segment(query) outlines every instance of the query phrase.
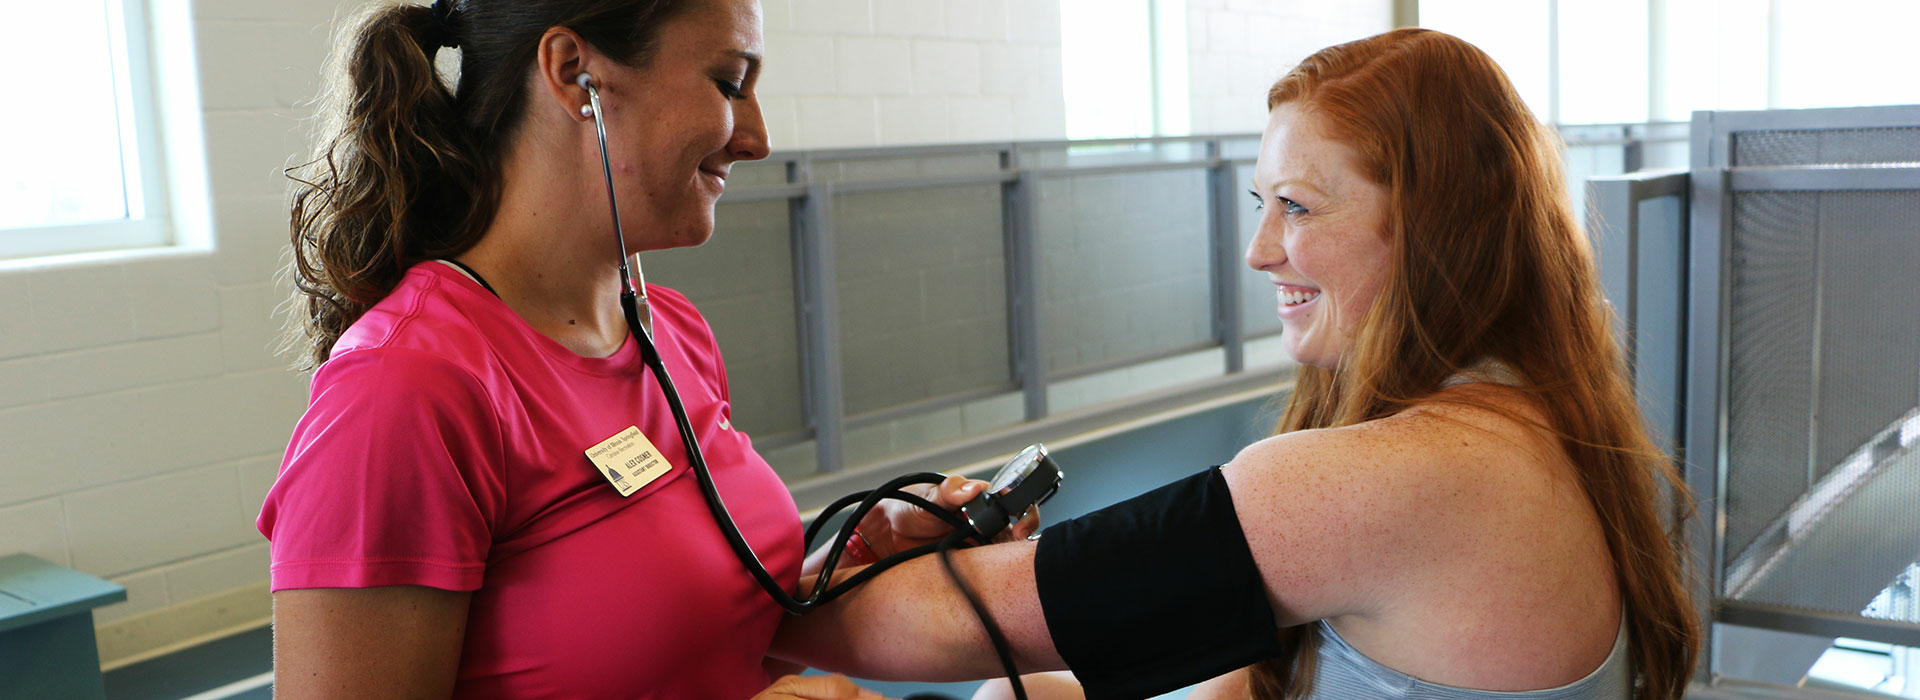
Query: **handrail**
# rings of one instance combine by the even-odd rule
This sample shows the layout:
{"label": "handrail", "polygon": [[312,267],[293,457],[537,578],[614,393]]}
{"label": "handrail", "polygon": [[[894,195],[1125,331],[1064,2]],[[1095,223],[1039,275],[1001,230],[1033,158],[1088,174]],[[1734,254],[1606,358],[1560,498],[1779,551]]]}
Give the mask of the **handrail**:
{"label": "handrail", "polygon": [[[1183,354],[1223,351],[1222,376],[1233,376],[1244,370],[1244,343],[1272,336],[1271,332],[1253,333],[1242,327],[1238,262],[1245,230],[1242,169],[1254,163],[1249,146],[1262,137],[1256,132],[1078,140],[995,141],[978,143],[826,149],[786,152],[762,162],[737,164],[736,169],[763,169],[759,179],[773,184],[736,186],[722,194],[721,204],[787,200],[792,214],[787,220],[794,245],[805,427],[768,436],[767,449],[812,439],[821,477],[845,469],[845,432],[927,415],[987,396],[1024,394],[1025,425],[1038,425],[1052,415],[1047,403],[1048,385]],[[1004,384],[968,388],[900,404],[848,413],[841,391],[844,374],[837,347],[840,322],[834,268],[836,208],[862,205],[841,195],[957,187],[996,187],[1000,190],[1008,290],[1005,312],[1011,366]],[[1056,178],[1119,176],[1172,171],[1206,172],[1207,240],[1213,331],[1209,342],[1050,371],[1035,314],[1041,300],[1039,248],[1038,186]],[[1570,147],[1620,147],[1627,150],[1671,140],[1651,132],[1681,124],[1579,124],[1560,127]],[[1134,160],[1125,152],[1092,155],[1083,151],[1108,147],[1141,149]],[[952,168],[953,162],[979,156],[979,167]],[[925,164],[886,165],[889,160],[927,159]],[[1155,148],[1189,146],[1156,156]]]}

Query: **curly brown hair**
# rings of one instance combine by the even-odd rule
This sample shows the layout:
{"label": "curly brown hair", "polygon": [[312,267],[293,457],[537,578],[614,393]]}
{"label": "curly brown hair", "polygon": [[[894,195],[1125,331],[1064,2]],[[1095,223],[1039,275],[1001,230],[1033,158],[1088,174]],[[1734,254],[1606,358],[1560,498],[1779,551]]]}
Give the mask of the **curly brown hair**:
{"label": "curly brown hair", "polygon": [[[327,64],[325,87],[318,100],[318,141],[313,159],[287,171],[295,183],[290,224],[295,298],[307,310],[287,344],[302,351],[301,367],[311,370],[326,361],[341,333],[396,286],[408,268],[417,262],[461,254],[479,241],[497,210],[502,178],[500,164],[528,109],[528,79],[540,38],[551,27],[571,28],[592,46],[625,65],[645,65],[657,48],[659,26],[697,6],[696,0],[444,0],[452,10],[440,18],[426,5],[372,3],[348,21]],[[457,89],[451,89],[434,64],[442,43],[456,43],[460,50]]]}

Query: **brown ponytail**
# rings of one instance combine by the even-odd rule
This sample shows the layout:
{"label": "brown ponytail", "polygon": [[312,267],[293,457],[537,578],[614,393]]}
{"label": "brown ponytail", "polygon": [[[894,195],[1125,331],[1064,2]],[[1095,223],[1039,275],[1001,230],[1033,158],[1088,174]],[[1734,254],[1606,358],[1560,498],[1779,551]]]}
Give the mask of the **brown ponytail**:
{"label": "brown ponytail", "polygon": [[313,367],[325,361],[338,337],[369,308],[392,290],[408,267],[422,259],[460,253],[476,242],[493,206],[492,177],[483,171],[454,116],[454,97],[433,66],[439,27],[427,6],[375,5],[357,15],[347,48],[330,58],[327,84],[321,99],[321,144],[314,160],[289,172],[296,182],[291,225],[296,290],[305,297],[307,316],[304,333],[313,342],[306,360]]}
{"label": "brown ponytail", "polygon": [[[306,314],[290,344],[304,349],[302,365],[309,370],[326,361],[341,334],[399,283],[407,268],[421,261],[458,255],[479,242],[498,207],[503,156],[526,112],[527,80],[541,36],[551,27],[569,27],[606,55],[627,65],[644,65],[656,46],[660,24],[696,6],[695,0],[445,0],[454,9],[441,20],[425,5],[374,3],[354,15],[326,67],[326,85],[318,101],[318,145],[312,160],[287,172],[295,183],[291,221],[295,302],[304,302]],[[459,45],[461,57],[457,92],[444,83],[433,61],[444,39]]]}

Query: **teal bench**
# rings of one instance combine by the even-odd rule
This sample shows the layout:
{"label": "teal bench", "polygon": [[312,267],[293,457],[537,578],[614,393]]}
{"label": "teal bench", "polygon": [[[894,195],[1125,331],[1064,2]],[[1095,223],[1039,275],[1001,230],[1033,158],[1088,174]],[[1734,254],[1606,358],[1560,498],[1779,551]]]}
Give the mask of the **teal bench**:
{"label": "teal bench", "polygon": [[92,619],[92,609],[127,599],[124,587],[24,553],[0,557],[0,698],[26,700],[43,698],[104,700],[105,692]]}

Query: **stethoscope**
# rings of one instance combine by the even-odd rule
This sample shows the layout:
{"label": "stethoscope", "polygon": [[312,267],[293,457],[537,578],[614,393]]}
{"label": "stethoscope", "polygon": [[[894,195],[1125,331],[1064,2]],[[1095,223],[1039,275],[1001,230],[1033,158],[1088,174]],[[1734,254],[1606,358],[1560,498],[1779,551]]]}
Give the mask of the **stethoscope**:
{"label": "stethoscope", "polygon": [[[645,295],[643,274],[626,249],[608,153],[607,135],[599,93],[591,74],[581,72],[575,82],[588,93],[589,103],[580,110],[594,121],[619,259],[621,308],[630,332],[639,345],[642,364],[653,372],[669,406],[688,459],[706,503],[735,555],[768,596],[791,614],[800,615],[829,602],[897,564],[931,552],[939,552],[947,571],[962,591],[987,630],[1018,698],[1026,698],[1011,656],[1009,644],[972,589],[945,554],[970,540],[984,545],[1031,506],[1046,501],[1057,490],[1062,473],[1041,445],[1030,446],[998,473],[985,491],[956,515],[920,497],[899,489],[914,484],[938,484],[946,477],[926,472],[894,478],[876,489],[851,494],[830,504],[806,529],[802,552],[809,551],[820,531],[840,511],[857,504],[841,526],[811,592],[804,598],[796,597],[777,582],[742,535],[719,494],[679,394],[654,342],[652,319]],[[832,587],[831,576],[860,522],[881,500],[889,498],[905,501],[923,509],[954,526],[953,533],[939,541],[905,550],[883,558]]]}

